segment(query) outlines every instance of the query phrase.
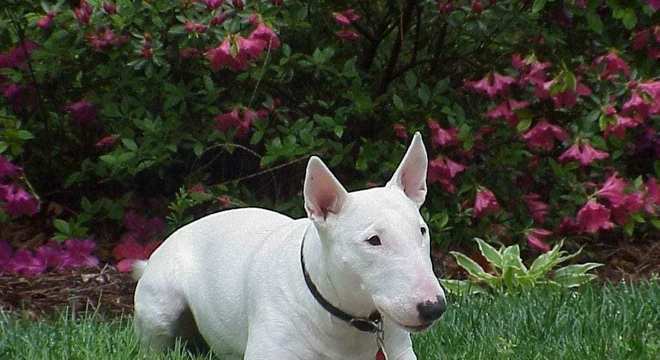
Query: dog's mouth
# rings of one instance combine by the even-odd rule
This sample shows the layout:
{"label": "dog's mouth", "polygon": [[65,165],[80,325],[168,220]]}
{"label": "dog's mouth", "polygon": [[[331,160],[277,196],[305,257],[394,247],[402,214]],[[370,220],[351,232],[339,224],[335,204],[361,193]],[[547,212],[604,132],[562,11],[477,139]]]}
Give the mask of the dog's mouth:
{"label": "dog's mouth", "polygon": [[426,330],[432,326],[434,324],[432,323],[429,323],[425,324],[413,326],[411,326],[400,324],[398,325],[400,325],[406,329],[411,332],[420,332]]}
{"label": "dog's mouth", "polygon": [[[392,320],[394,323],[410,332],[420,332],[426,330],[431,327],[434,323],[433,322],[425,323],[418,325],[407,325],[400,322],[394,319],[390,316],[387,317]],[[381,313],[383,313],[382,311],[381,309]]]}

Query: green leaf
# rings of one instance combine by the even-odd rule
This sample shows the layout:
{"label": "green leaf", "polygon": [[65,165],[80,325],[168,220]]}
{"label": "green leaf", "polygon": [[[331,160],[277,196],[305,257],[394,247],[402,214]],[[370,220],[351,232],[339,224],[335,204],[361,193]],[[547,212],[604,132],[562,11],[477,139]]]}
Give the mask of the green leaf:
{"label": "green leaf", "polygon": [[534,2],[532,8],[532,13],[537,13],[542,10],[545,7],[547,0],[534,0]]}
{"label": "green leaf", "polygon": [[417,78],[414,72],[410,71],[408,71],[405,76],[405,82],[407,87],[409,91],[413,91],[417,85]]}
{"label": "green leaf", "polygon": [[524,118],[519,121],[516,127],[517,131],[520,133],[527,131],[531,125],[532,120],[530,119],[532,118]]}
{"label": "green leaf", "polygon": [[477,242],[481,253],[491,264],[500,269],[502,269],[503,265],[503,260],[502,254],[489,244],[483,240],[479,238],[474,238]]}
{"label": "green leaf", "polygon": [[71,229],[69,223],[63,220],[59,219],[55,219],[53,222],[54,227],[61,233],[66,234],[68,234],[67,235],[71,233]]}
{"label": "green leaf", "polygon": [[595,11],[596,10],[592,10],[588,12],[585,14],[587,22],[589,29],[598,34],[602,34],[604,26],[602,21],[599,16]]}
{"label": "green leaf", "polygon": [[558,278],[556,277],[552,280],[564,287],[571,288],[580,286],[593,280],[598,277],[593,274],[576,274],[576,275],[564,277],[560,277]]}
{"label": "green leaf", "polygon": [[637,17],[633,9],[629,8],[625,9],[621,20],[627,30],[631,30],[636,26],[637,22]]}
{"label": "green leaf", "polygon": [[459,252],[452,251],[451,253],[455,258],[459,266],[463,268],[473,277],[479,280],[489,281],[496,280],[494,276],[485,272],[482,267],[473,260],[465,255]]}
{"label": "green leaf", "polygon": [[423,84],[419,87],[418,92],[418,96],[424,105],[426,106],[430,100],[431,94],[430,88],[425,84]]}
{"label": "green leaf", "polygon": [[199,157],[203,154],[204,150],[204,145],[201,143],[198,142],[193,145],[193,151],[196,156]]}
{"label": "green leaf", "polygon": [[17,135],[18,138],[22,140],[29,140],[34,138],[34,135],[30,132],[26,130],[18,130]]}
{"label": "green leaf", "polygon": [[133,139],[129,138],[122,138],[121,140],[123,144],[128,150],[135,151],[139,148],[138,147],[136,143]]}
{"label": "green leaf", "polygon": [[404,104],[402,100],[398,95],[394,94],[393,95],[393,101],[394,105],[397,110],[402,111],[404,110]]}
{"label": "green leaf", "polygon": [[538,256],[534,261],[530,267],[529,272],[530,275],[536,278],[539,278],[543,276],[551,269],[559,263],[559,258],[561,254],[560,249],[563,243],[558,243],[560,244],[555,245],[552,250]]}
{"label": "green leaf", "polygon": [[479,286],[468,281],[463,280],[443,279],[439,279],[440,282],[445,290],[447,290],[449,293],[461,296],[467,295],[482,294],[488,294],[488,291],[480,286]]}
{"label": "green leaf", "polygon": [[586,263],[580,264],[570,265],[563,267],[555,271],[554,278],[556,279],[562,277],[572,276],[582,274],[584,274],[593,269],[603,266],[603,264],[597,263]]}

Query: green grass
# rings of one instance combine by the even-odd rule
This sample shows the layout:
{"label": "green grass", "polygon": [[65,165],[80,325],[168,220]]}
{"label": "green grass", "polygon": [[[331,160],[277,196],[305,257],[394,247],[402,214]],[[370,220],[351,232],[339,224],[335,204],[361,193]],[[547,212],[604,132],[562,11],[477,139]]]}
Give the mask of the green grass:
{"label": "green grass", "polygon": [[[419,359],[660,359],[660,283],[655,282],[629,286],[590,287],[577,291],[538,289],[524,294],[489,297],[475,296],[451,300],[450,308],[439,324],[430,331],[414,338],[415,349]],[[159,359],[203,359],[208,357],[191,357],[180,347],[166,354],[141,354],[128,319],[101,320],[99,316],[89,315],[76,319],[64,313],[48,321],[30,321],[13,314],[0,314],[0,359],[134,359],[138,358]]]}

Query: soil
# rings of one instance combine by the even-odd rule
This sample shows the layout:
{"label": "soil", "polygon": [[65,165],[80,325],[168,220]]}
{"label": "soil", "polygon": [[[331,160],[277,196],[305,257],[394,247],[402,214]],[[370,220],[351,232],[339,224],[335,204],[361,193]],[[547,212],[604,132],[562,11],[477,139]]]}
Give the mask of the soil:
{"label": "soil", "polygon": [[[102,268],[84,269],[62,272],[50,272],[32,278],[0,273],[0,310],[20,312],[23,317],[38,318],[52,314],[67,307],[71,312],[92,311],[99,312],[109,316],[130,315],[133,308],[133,296],[135,285],[129,274],[118,272],[115,267],[107,265]],[[596,272],[602,282],[633,282],[660,276],[660,240],[642,243],[627,243],[612,245],[594,245],[582,252],[588,257],[579,261],[594,261],[606,264]],[[450,254],[435,250],[433,256],[434,269],[442,278],[462,278],[466,276],[457,265]],[[468,253],[472,257],[480,263],[478,254]]]}

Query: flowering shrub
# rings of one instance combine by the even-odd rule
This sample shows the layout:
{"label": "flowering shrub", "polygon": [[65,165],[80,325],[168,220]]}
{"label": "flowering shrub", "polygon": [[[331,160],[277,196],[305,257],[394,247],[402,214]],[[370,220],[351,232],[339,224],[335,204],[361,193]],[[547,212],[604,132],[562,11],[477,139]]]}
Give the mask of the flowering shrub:
{"label": "flowering shrub", "polygon": [[[10,2],[0,14],[0,201],[2,222],[34,221],[47,224],[58,240],[90,237],[109,243],[116,261],[146,258],[163,235],[195,217],[232,205],[256,205],[274,208],[294,216],[303,215],[300,192],[304,161],[311,153],[321,154],[355,189],[391,175],[413,131],[424,131],[430,151],[429,192],[425,214],[439,245],[481,237],[504,244],[521,243],[533,251],[547,252],[562,236],[580,244],[599,238],[644,239],[657,232],[660,139],[657,132],[660,115],[660,23],[657,1],[566,0],[346,2],[267,1],[155,0],[146,2],[83,0],[56,3]],[[125,219],[135,217],[169,219],[144,232]]]}

